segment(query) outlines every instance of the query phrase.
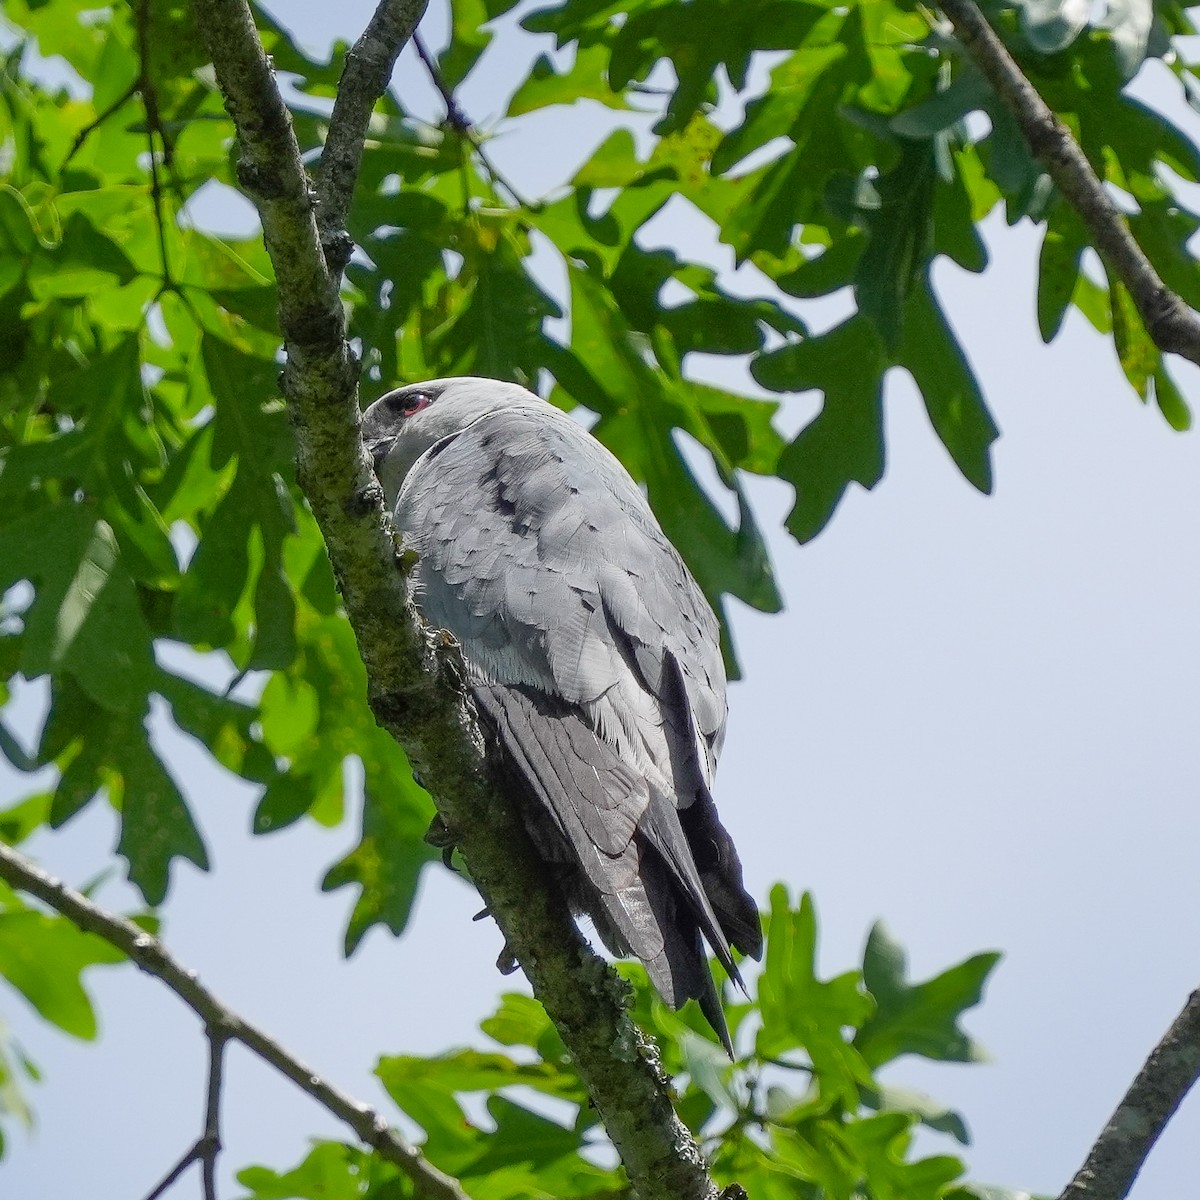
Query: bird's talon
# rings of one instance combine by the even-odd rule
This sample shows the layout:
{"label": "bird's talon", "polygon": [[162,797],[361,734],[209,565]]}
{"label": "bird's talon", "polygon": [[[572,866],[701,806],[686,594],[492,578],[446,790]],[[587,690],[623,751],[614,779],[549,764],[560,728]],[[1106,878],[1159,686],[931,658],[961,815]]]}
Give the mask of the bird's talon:
{"label": "bird's talon", "polygon": [[457,843],[455,836],[440,814],[433,817],[423,839],[428,845],[440,849],[454,849]]}

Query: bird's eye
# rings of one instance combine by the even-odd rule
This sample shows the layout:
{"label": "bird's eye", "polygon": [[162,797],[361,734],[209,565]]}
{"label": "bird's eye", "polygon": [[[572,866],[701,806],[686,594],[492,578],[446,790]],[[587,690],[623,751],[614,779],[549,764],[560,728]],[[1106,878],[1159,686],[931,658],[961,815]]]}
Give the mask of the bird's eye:
{"label": "bird's eye", "polygon": [[433,399],[429,394],[421,392],[413,392],[406,395],[402,398],[399,407],[402,414],[406,416],[411,416],[427,407]]}

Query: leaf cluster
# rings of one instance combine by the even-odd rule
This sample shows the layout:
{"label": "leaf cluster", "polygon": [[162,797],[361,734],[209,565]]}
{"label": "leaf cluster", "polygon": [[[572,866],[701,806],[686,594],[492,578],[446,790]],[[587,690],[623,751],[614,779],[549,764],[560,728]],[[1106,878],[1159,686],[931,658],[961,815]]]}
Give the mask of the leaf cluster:
{"label": "leaf cluster", "polygon": [[[871,931],[860,968],[823,980],[817,970],[817,921],[810,896],[794,905],[783,886],[773,891],[767,925],[767,956],[752,997],[726,1005],[740,1057],[731,1064],[692,1008],[674,1014],[659,1001],[641,968],[624,968],[637,1021],[655,1034],[676,1085],[678,1111],[706,1148],[717,1184],[741,1183],[753,1197],[905,1200],[970,1200],[962,1162],[951,1152],[922,1157],[914,1150],[913,1137],[922,1124],[965,1145],[969,1139],[963,1118],[926,1096],[881,1082],[877,1074],[907,1054],[955,1064],[980,1060],[983,1053],[959,1025],[962,1014],[978,1002],[998,954],[980,954],[922,983],[907,980],[904,952],[881,925]],[[383,1057],[375,1071],[400,1113],[424,1132],[423,1152],[432,1163],[457,1177],[476,1200],[624,1196],[624,1182],[567,1051],[540,1006],[528,996],[510,993],[480,1026],[493,1048],[456,1050],[433,1058]],[[409,1194],[395,1170],[363,1150],[334,1142],[319,1142],[300,1165],[286,1172],[251,1166],[238,1175],[252,1200],[365,1196],[376,1200]]]}

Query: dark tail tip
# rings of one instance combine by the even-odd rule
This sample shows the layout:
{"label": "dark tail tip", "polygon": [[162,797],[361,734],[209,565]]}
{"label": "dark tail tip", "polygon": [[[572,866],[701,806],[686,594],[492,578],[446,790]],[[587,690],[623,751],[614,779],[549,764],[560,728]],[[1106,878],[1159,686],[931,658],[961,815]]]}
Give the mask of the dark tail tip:
{"label": "dark tail tip", "polygon": [[718,991],[712,978],[705,966],[706,983],[698,998],[701,1011],[726,1051],[731,1061],[736,1061],[733,1047]]}

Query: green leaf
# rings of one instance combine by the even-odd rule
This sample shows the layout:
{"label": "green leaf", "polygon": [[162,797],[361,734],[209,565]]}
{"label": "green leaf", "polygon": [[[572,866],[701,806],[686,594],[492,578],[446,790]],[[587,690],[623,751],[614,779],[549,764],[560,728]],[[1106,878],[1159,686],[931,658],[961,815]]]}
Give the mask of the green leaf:
{"label": "green leaf", "polygon": [[[639,160],[632,132],[625,128],[618,128],[611,133],[596,149],[589,158],[577,171],[570,183],[575,190],[612,187],[625,187],[642,179],[647,174],[647,167]],[[560,246],[564,251],[570,247]]]}
{"label": "green leaf", "polygon": [[109,237],[97,229],[80,213],[73,213],[65,222],[61,241],[52,253],[35,256],[31,261],[28,276],[31,291],[37,300],[46,300],[64,297],[86,297],[98,291],[106,291],[131,282],[138,272],[121,247]]}
{"label": "green leaf", "polygon": [[903,340],[898,360],[911,374],[922,394],[931,423],[965,478],[986,495],[992,488],[990,448],[999,435],[969,363],[958,342],[926,277],[910,294],[905,311]]}
{"label": "green leaf", "polygon": [[874,1012],[858,1031],[853,1042],[872,1069],[910,1052],[936,1061],[957,1062],[983,1061],[982,1049],[957,1025],[962,1013],[980,1002],[985,981],[1001,956],[997,953],[979,954],[925,982],[911,985],[905,978],[906,955],[881,922],[872,927],[864,953],[863,979],[875,1002]]}
{"label": "green leaf", "polygon": [[504,221],[491,226],[480,223],[477,244],[459,243],[465,260],[457,282],[466,290],[465,305],[434,342],[436,352],[447,355],[454,366],[452,373],[471,373],[529,384],[534,381],[544,361],[545,321],[562,316],[560,309],[531,276]]}
{"label": "green leaf", "polygon": [[1122,282],[1110,273],[1109,278],[1113,338],[1122,370],[1131,385],[1143,401],[1150,397],[1151,382],[1160,363],[1160,354],[1144,325],[1140,314],[1128,290]]}
{"label": "green leaf", "polygon": [[911,291],[918,286],[934,248],[933,223],[933,199],[936,174],[932,149],[928,142],[905,141],[897,166],[877,181],[878,207],[860,213],[870,237],[855,272],[855,295],[860,312],[872,320],[888,348],[894,352],[900,341],[906,302]]}
{"label": "green leaf", "polygon": [[577,1154],[583,1143],[581,1133],[526,1108],[503,1096],[492,1096],[487,1103],[487,1109],[496,1125],[494,1134],[488,1139],[484,1153],[471,1164],[471,1175],[489,1178],[516,1164],[529,1170],[531,1186],[553,1186],[553,1177],[545,1173],[548,1168],[565,1160],[578,1161]]}
{"label": "green leaf", "polygon": [[[250,1166],[238,1172],[237,1181],[251,1191],[247,1200],[363,1200],[363,1186],[369,1155],[361,1149],[334,1142],[321,1142],[316,1144],[300,1165],[291,1171],[280,1173],[261,1166]],[[378,1200],[384,1200],[384,1194],[380,1191]],[[377,1168],[371,1174],[379,1173]]]}
{"label": "green leaf", "polygon": [[816,113],[827,94],[818,94],[818,87],[826,82],[825,76],[847,56],[846,47],[833,39],[829,44],[800,48],[772,71],[770,87],[765,95],[748,103],[744,123],[726,136],[714,155],[712,167],[714,173],[721,175],[754,151],[781,136],[790,136],[798,147],[808,127],[803,123],[807,113]]}
{"label": "green leaf", "polygon": [[955,125],[971,113],[987,106],[992,94],[990,86],[981,74],[968,66],[964,66],[947,87],[938,91],[930,98],[902,111],[888,122],[892,131],[904,138],[929,138]]}
{"label": "green leaf", "polygon": [[188,566],[172,606],[173,631],[185,642],[203,647],[225,647],[239,635],[233,615],[250,581],[249,518],[255,507],[255,489],[252,472],[238,470],[233,483],[202,526],[200,542]]}
{"label": "green leaf", "polygon": [[0,186],[0,251],[13,255],[25,255],[33,253],[38,244],[35,221],[31,208],[21,192],[7,183]]}
{"label": "green leaf", "polygon": [[1167,371],[1165,362],[1160,357],[1160,363],[1154,374],[1154,396],[1161,412],[1173,429],[1181,432],[1190,429],[1192,421],[1190,407]]}
{"label": "green leaf", "polygon": [[1037,310],[1039,331],[1043,341],[1048,344],[1057,336],[1079,279],[1082,254],[1088,243],[1087,234],[1073,209],[1061,201],[1052,209],[1047,222],[1039,259]]}
{"label": "green leaf", "polygon": [[475,66],[492,40],[493,34],[484,28],[490,19],[488,0],[450,0],[451,27],[449,43],[439,57],[438,64],[443,81],[451,89],[457,88]]}
{"label": "green leaf", "polygon": [[884,1200],[940,1200],[946,1187],[963,1173],[963,1163],[954,1156],[934,1156],[912,1162],[907,1160],[912,1138],[912,1120],[904,1114],[888,1113],[847,1123],[841,1133],[845,1143],[859,1161],[871,1196]]}
{"label": "green leaf", "polygon": [[540,1003],[532,997],[517,993],[508,993],[501,997],[500,1006],[494,1014],[480,1023],[481,1030],[499,1044],[509,1046],[526,1046],[536,1050],[540,1058],[547,1062],[554,1062],[569,1068],[567,1053],[560,1036]]}
{"label": "green leaf", "polygon": [[18,846],[42,826],[48,823],[51,796],[46,793],[38,793],[24,799],[0,812],[0,840],[12,846]]}
{"label": "green leaf", "polygon": [[125,960],[120,952],[97,936],[81,932],[67,919],[30,910],[10,909],[0,912],[0,975],[21,993],[43,1018],[75,1037],[91,1041],[97,1030],[95,1013],[81,980],[81,972],[90,966],[102,964],[111,965]]}
{"label": "green leaf", "polygon": [[755,378],[762,386],[778,391],[802,391],[816,387],[825,393],[821,411],[780,454],[778,473],[796,488],[796,502],[786,523],[798,541],[809,542],[824,527],[851,482],[856,481],[871,489],[883,475],[882,380],[887,364],[879,338],[866,318],[856,316],[826,333],[760,356],[751,367]]}
{"label": "green leaf", "polygon": [[717,1107],[735,1114],[741,1111],[742,1105],[731,1085],[732,1065],[723,1048],[710,1039],[685,1028],[679,1035],[679,1045],[683,1060],[684,1068],[690,1077],[693,1085],[701,1089]]}
{"label": "green leaf", "polygon": [[150,634],[140,610],[134,586],[123,566],[113,529],[85,504],[64,503],[40,509],[0,530],[0,590],[24,578],[33,582],[36,597],[26,613],[21,669],[30,679],[55,671],[69,671],[96,702],[111,711],[143,712],[154,676]]}
{"label": "green leaf", "polygon": [[970,1144],[970,1136],[965,1122],[961,1115],[925,1093],[907,1088],[884,1084],[879,1084],[875,1090],[864,1089],[862,1098],[865,1105],[883,1112],[902,1112],[914,1115],[928,1128],[947,1134],[963,1145]]}
{"label": "green leaf", "polygon": [[321,886],[325,892],[355,883],[362,889],[351,914],[345,937],[345,954],[352,954],[371,925],[382,922],[397,935],[405,929],[415,898],[422,867],[438,858],[438,852],[423,840],[433,814],[433,805],[410,778],[400,796],[374,787],[369,768],[360,844],[327,871]]}
{"label": "green leaf", "polygon": [[[24,1053],[19,1044],[9,1034],[4,1022],[0,1020],[0,1116],[13,1118],[22,1124],[27,1132],[32,1130],[34,1123],[33,1113],[22,1086],[24,1079],[38,1080],[39,1076],[38,1068]],[[0,1158],[4,1150],[3,1131],[0,1127]]]}
{"label": "green leaf", "polygon": [[551,1095],[574,1096],[578,1094],[578,1080],[562,1073],[557,1066],[546,1062],[520,1063],[506,1055],[464,1049],[433,1057],[395,1056],[381,1058],[374,1071],[387,1091],[401,1108],[406,1108],[405,1100],[415,1090],[431,1088],[450,1094],[491,1092],[504,1087],[523,1086]]}
{"label": "green leaf", "polygon": [[511,118],[558,104],[573,104],[579,100],[590,99],[614,109],[625,109],[629,107],[623,96],[609,86],[606,72],[608,53],[603,46],[578,47],[573,64],[564,72],[557,72],[550,57],[544,54],[536,60],[529,74],[510,99],[506,115]]}
{"label": "green leaf", "polygon": [[822,1098],[829,1103],[839,1102],[857,1108],[859,1087],[873,1084],[869,1068],[857,1046],[847,1041],[842,1032],[845,1027],[857,1029],[869,1020],[874,1005],[861,989],[858,972],[848,972],[827,981],[820,981],[816,975],[817,920],[811,896],[803,895],[799,909],[791,909],[785,887],[777,886],[772,890],[764,970],[758,982],[757,993],[763,1024],[757,1036],[756,1051],[761,1058],[774,1058],[800,1047],[808,1054]]}
{"label": "green leaf", "polygon": [[121,793],[121,834],[117,849],[129,861],[129,880],[139,888],[149,904],[158,906],[165,898],[168,890],[170,864],[175,857],[182,857],[205,871],[209,865],[206,849],[182,795],[156,753],[143,738],[129,737],[119,749],[123,778]]}

